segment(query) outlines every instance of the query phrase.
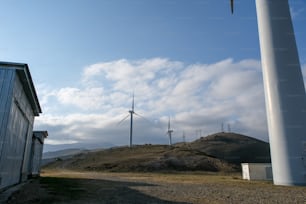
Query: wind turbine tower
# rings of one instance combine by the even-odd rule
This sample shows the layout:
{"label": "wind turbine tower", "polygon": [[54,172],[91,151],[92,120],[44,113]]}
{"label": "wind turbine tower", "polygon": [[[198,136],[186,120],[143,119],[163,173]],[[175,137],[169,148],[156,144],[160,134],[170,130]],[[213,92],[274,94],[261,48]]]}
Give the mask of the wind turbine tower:
{"label": "wind turbine tower", "polygon": [[172,136],[173,130],[171,130],[170,123],[170,118],[169,116],[168,125],[168,129],[167,133],[169,137],[169,146],[172,146]]}
{"label": "wind turbine tower", "polygon": [[140,115],[134,111],[134,94],[133,92],[132,102],[132,106],[131,110],[127,111],[130,113],[122,119],[118,124],[118,125],[122,123],[124,121],[130,116],[130,128],[129,143],[129,147],[132,147],[133,145],[133,118],[134,114],[146,120],[147,120],[146,118]]}
{"label": "wind turbine tower", "polygon": [[131,121],[130,126],[130,147],[134,146],[133,145],[133,116],[135,112],[134,111],[134,92],[133,95],[132,108],[133,109],[129,110],[130,116],[130,123]]}
{"label": "wind turbine tower", "polygon": [[[274,185],[306,185],[306,95],[296,43],[290,12],[288,0],[256,0],[256,8],[257,12],[259,36],[263,76],[269,135],[273,176]],[[233,0],[231,0],[231,9],[233,12]]]}

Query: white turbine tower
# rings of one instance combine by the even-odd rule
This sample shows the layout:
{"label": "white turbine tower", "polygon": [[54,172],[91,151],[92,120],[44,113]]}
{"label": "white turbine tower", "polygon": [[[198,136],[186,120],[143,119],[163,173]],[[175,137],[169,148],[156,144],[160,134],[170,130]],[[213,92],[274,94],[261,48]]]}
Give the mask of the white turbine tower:
{"label": "white turbine tower", "polygon": [[134,93],[133,93],[132,108],[133,109],[129,110],[130,116],[130,142],[129,146],[132,147],[132,143],[133,129],[133,114],[135,114],[134,109]]}
{"label": "white turbine tower", "polygon": [[170,120],[170,116],[168,122],[168,127],[167,134],[169,138],[169,146],[172,146],[172,136],[173,130],[171,130]]}
{"label": "white turbine tower", "polygon": [[[298,54],[288,0],[256,0],[256,8],[257,12],[259,36],[265,95],[270,145],[274,185],[306,185],[306,97],[304,84]],[[231,9],[233,13],[233,0],[231,0]]]}
{"label": "white turbine tower", "polygon": [[129,115],[128,115],[119,122],[118,124],[122,123],[124,121],[130,116],[130,128],[129,143],[129,147],[132,147],[133,143],[131,142],[133,142],[132,137],[133,139],[133,116],[134,114],[138,115],[139,114],[135,113],[134,108],[134,94],[133,92],[132,104],[132,108],[133,109],[129,110]]}

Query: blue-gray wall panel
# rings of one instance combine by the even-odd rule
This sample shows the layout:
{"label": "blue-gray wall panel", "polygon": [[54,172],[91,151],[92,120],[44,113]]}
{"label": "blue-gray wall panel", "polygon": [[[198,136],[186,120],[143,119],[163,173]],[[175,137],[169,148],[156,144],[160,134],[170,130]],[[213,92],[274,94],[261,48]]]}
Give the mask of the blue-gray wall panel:
{"label": "blue-gray wall panel", "polygon": [[25,180],[30,173],[29,168],[33,126],[34,118],[34,113],[23,87],[23,86],[17,74],[15,69],[6,68],[2,69],[0,68],[0,140],[0,189],[19,183],[21,180]]}
{"label": "blue-gray wall panel", "polygon": [[40,173],[40,169],[42,156],[43,146],[37,138],[33,138],[32,149],[31,170],[31,174],[34,175],[39,175]]}
{"label": "blue-gray wall panel", "polygon": [[2,179],[1,186],[5,187],[11,185],[19,183],[21,179],[21,173],[23,158],[23,153],[25,149],[26,140],[26,136],[28,132],[29,128],[29,122],[24,116],[15,103],[13,103],[11,110],[11,118],[8,125],[8,132],[3,148],[3,154],[1,160],[1,164],[6,164],[1,166],[1,171]]}
{"label": "blue-gray wall panel", "polygon": [[34,113],[29,100],[26,94],[22,84],[19,78],[20,77],[16,77],[14,88],[14,100],[18,105],[19,110],[23,113],[23,116],[27,119],[29,127],[27,133],[21,137],[26,140],[24,141],[26,142],[25,147],[23,154],[22,175],[22,180],[26,180],[28,176],[31,172],[31,149],[32,141],[33,129],[34,117]]}
{"label": "blue-gray wall panel", "polygon": [[2,70],[0,66],[0,158],[2,154],[2,149],[6,135],[8,122],[9,118],[11,104],[12,100],[13,86],[14,82],[15,72],[14,70],[3,69]]}

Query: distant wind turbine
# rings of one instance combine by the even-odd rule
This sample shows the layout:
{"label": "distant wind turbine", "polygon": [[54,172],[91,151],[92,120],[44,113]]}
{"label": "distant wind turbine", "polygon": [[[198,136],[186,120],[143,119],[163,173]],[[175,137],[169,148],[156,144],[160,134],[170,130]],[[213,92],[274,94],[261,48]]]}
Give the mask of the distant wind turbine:
{"label": "distant wind turbine", "polygon": [[231,132],[231,127],[229,123],[228,126],[228,132]]}
{"label": "distant wind turbine", "polygon": [[183,139],[183,143],[186,143],[186,137],[185,132],[184,130],[182,135]]}
{"label": "distant wind turbine", "polygon": [[168,129],[167,134],[169,137],[169,146],[172,146],[172,136],[173,130],[171,130],[170,123],[170,116],[169,118],[168,125]]}

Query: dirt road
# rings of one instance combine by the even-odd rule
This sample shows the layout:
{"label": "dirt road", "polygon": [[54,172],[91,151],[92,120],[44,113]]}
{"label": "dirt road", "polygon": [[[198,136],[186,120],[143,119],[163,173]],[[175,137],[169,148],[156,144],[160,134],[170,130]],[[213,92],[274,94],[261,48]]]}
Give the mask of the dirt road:
{"label": "dirt road", "polygon": [[205,174],[201,173],[195,174],[182,173],[176,174],[126,173],[107,173],[85,172],[57,171],[49,171],[42,174],[42,177],[31,182],[25,185],[17,192],[13,195],[7,203],[22,204],[54,203],[67,204],[79,204],[83,203],[96,204],[100,203],[131,204],[143,203],[154,204],[178,204],[183,203],[187,204],[194,203],[270,203],[306,203],[306,187],[286,187],[274,186],[268,182],[250,182],[241,180],[238,175],[229,175]]}

